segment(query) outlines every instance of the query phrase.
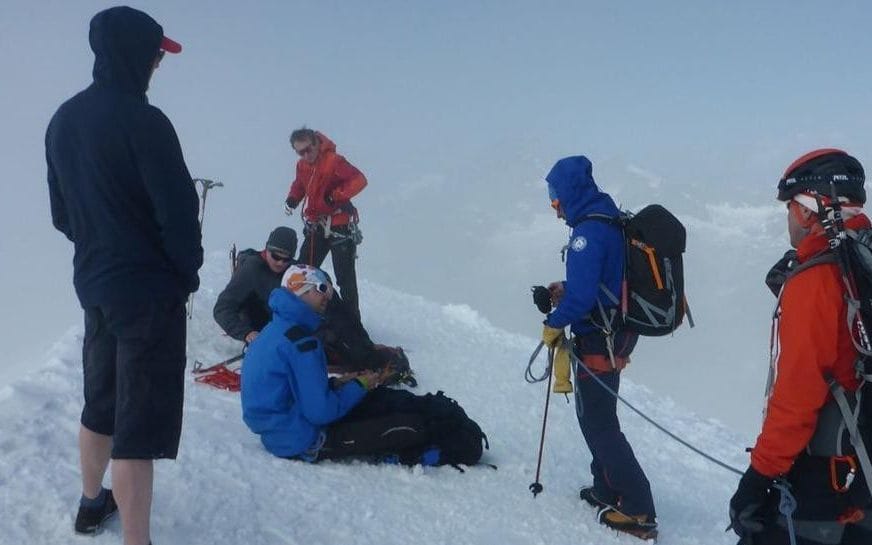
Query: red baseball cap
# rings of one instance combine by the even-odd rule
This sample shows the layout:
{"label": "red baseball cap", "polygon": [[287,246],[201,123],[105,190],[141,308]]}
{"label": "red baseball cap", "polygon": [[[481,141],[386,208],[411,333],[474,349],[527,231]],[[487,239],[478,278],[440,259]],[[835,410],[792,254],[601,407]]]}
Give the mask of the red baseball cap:
{"label": "red baseball cap", "polygon": [[171,39],[166,36],[163,36],[160,45],[160,49],[169,53],[176,54],[181,52],[182,48],[181,44]]}

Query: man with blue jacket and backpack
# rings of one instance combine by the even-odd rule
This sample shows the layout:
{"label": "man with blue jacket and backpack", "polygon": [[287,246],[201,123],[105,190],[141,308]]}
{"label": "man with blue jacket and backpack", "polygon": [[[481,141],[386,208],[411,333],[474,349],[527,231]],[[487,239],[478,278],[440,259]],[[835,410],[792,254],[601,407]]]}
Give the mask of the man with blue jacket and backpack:
{"label": "man with blue jacket and backpack", "polygon": [[[566,250],[566,282],[553,282],[548,288],[556,306],[544,321],[543,342],[550,348],[559,348],[565,343],[564,328],[569,325],[574,336],[573,353],[596,377],[617,393],[621,370],[626,366],[638,335],[617,326],[613,331],[617,304],[604,293],[603,287],[613,294],[621,294],[626,255],[623,234],[617,223],[590,218],[594,215],[617,220],[619,211],[610,196],[600,191],[592,178],[592,163],[585,156],[572,156],[557,161],[546,178],[552,206],[572,230]],[[620,427],[616,412],[616,399],[579,365],[575,387],[576,411],[582,433],[592,456],[591,469],[594,484],[581,489],[580,498],[598,509],[598,521],[611,528],[645,539],[653,539],[657,534],[656,515],[649,483]]]}

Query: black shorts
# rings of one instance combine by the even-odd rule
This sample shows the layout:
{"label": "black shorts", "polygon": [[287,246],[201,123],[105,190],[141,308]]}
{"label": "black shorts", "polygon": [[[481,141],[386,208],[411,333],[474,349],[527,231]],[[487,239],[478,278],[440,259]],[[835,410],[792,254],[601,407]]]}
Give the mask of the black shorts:
{"label": "black shorts", "polygon": [[113,436],[112,459],[141,459],[176,458],[181,430],[186,358],[186,319],[184,303],[157,300],[139,304],[90,307],[85,309],[85,336],[83,346],[84,392],[85,403],[81,418],[82,426],[96,433]]}

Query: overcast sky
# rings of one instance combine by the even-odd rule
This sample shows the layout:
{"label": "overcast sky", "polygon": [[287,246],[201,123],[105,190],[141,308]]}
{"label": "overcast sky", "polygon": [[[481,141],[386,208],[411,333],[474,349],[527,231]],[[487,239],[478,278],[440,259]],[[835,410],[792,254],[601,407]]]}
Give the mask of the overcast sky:
{"label": "overcast sky", "polygon": [[[226,187],[210,195],[203,241],[207,251],[224,251],[232,241],[242,247],[262,245],[268,231],[282,222],[299,228],[299,217],[286,218],[281,211],[295,160],[286,140],[291,130],[305,124],[325,132],[371,181],[359,200],[365,239],[358,265],[361,277],[443,302],[468,302],[497,325],[535,335],[539,319],[514,310],[532,279],[512,274],[506,255],[524,267],[540,259],[544,283],[562,269],[553,247],[565,233],[558,223],[523,239],[548,211],[542,179],[553,161],[565,155],[583,153],[592,158],[601,185],[624,184],[629,200],[641,203],[653,189],[662,200],[681,193],[695,203],[752,202],[771,198],[782,168],[802,152],[820,146],[843,146],[866,163],[870,155],[870,18],[872,10],[866,2],[687,1],[649,2],[419,2],[161,1],[132,3],[151,14],[185,48],[181,55],[167,57],[155,75],[149,97],[174,122],[192,175],[222,180]],[[88,20],[111,2],[4,0],[0,5],[0,259],[3,281],[0,285],[0,366],[10,377],[41,363],[43,351],[65,330],[82,322],[71,284],[71,244],[50,226],[43,140],[46,123],[61,102],[90,83],[93,57],[87,42]],[[463,264],[476,271],[465,276]]]}

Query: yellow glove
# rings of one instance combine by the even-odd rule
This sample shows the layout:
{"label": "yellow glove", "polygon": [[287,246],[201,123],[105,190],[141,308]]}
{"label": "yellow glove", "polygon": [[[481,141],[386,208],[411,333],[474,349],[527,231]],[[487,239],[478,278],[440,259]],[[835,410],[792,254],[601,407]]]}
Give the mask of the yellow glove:
{"label": "yellow glove", "polygon": [[542,340],[547,348],[553,348],[560,344],[564,338],[564,330],[550,327],[545,324],[542,335]]}
{"label": "yellow glove", "polygon": [[553,370],[554,376],[553,393],[569,393],[573,392],[573,388],[571,380],[571,369],[569,349],[568,343],[561,343],[555,349],[553,360]]}

